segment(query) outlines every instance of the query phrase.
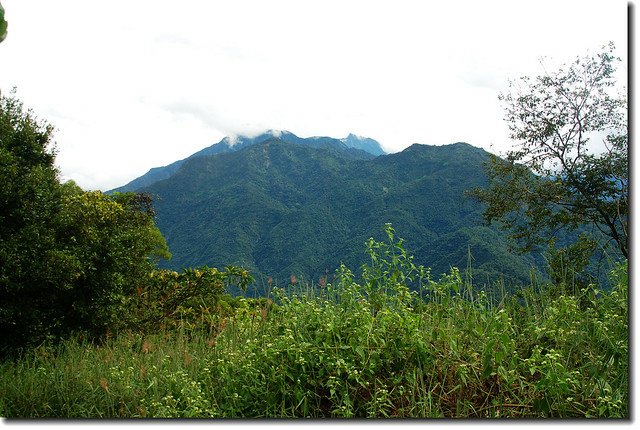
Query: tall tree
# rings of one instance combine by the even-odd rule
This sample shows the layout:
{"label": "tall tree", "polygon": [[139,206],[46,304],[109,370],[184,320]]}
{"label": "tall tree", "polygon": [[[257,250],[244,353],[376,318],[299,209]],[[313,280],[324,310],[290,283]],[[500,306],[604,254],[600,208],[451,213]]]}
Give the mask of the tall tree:
{"label": "tall tree", "polygon": [[154,213],[149,195],[130,193],[107,195],[97,191],[86,192],[72,182],[63,184],[63,208],[56,221],[58,269],[67,274],[54,301],[69,328],[84,330],[96,336],[126,326],[127,318],[122,315],[122,304],[130,297],[135,296],[137,289],[144,287],[159,258],[169,258],[166,242],[154,224]]}
{"label": "tall tree", "polygon": [[50,296],[59,284],[61,272],[51,269],[56,266],[54,252],[56,244],[55,220],[62,208],[61,194],[51,141],[53,127],[35,118],[32,112],[25,110],[21,102],[12,96],[5,97],[0,94],[0,313],[0,330],[3,334],[1,344],[17,342],[30,338],[32,333],[44,332],[43,326],[50,316],[48,308]]}
{"label": "tall tree", "polygon": [[499,95],[504,105],[511,138],[515,141],[515,149],[507,152],[505,159],[493,157],[488,165],[489,186],[485,189],[477,189],[471,194],[488,205],[484,215],[487,221],[499,220],[512,230],[513,237],[523,240],[524,249],[551,237],[561,228],[571,229],[591,225],[616,245],[624,256],[628,258],[628,160],[627,97],[617,92],[616,65],[622,60],[615,56],[613,43],[609,45],[595,55],[578,58],[568,66],[563,66],[552,72],[547,72],[533,79],[526,77],[511,83],[509,92]]}
{"label": "tall tree", "polygon": [[155,265],[154,258],[169,257],[167,245],[155,224],[150,198],[146,195],[127,193],[110,196],[97,192],[86,192],[71,182],[61,184],[54,164],[55,154],[52,148],[53,126],[37,119],[15,96],[0,96],[0,334],[0,354],[9,353],[22,347],[65,336],[74,331],[83,331],[98,335],[124,321],[122,303],[146,281]]}

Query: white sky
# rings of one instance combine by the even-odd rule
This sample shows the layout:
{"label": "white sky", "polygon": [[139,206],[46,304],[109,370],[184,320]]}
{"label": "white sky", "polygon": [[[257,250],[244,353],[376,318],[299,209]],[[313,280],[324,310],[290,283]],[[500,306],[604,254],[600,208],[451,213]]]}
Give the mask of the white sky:
{"label": "white sky", "polygon": [[378,140],[388,152],[397,152],[414,143],[443,144],[464,141],[499,154],[510,145],[498,94],[507,89],[509,79],[542,73],[538,59],[545,56],[567,63],[613,40],[624,63],[622,78],[626,82],[627,2],[620,0],[506,0],[406,1],[292,0],[165,1],[1,0],[9,25],[7,38],[0,46],[0,90],[6,94],[16,85],[19,98],[41,118],[56,126],[57,158],[64,179],[72,179],[86,189],[109,189],[123,184],[157,166],[165,165],[234,134],[254,134],[269,129],[288,130],[302,137],[322,135],[340,138],[351,132]]}

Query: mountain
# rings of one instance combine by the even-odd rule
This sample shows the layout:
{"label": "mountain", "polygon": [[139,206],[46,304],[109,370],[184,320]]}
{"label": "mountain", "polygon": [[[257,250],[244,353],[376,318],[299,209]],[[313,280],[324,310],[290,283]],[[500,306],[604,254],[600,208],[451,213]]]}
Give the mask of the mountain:
{"label": "mountain", "polygon": [[385,151],[383,150],[378,142],[372,139],[355,135],[350,133],[346,138],[340,139],[344,144],[351,148],[363,150],[376,156],[385,154]]}
{"label": "mountain", "polygon": [[108,193],[134,191],[170,177],[177,172],[185,161],[195,158],[237,151],[249,146],[266,141],[270,139],[277,138],[285,142],[311,146],[315,148],[328,147],[349,151],[354,157],[365,158],[386,154],[378,142],[370,138],[360,137],[350,133],[345,139],[336,139],[328,137],[319,137],[301,138],[290,132],[270,130],[255,137],[239,136],[234,138],[226,137],[219,142],[201,150],[191,155],[185,159],[174,162],[166,166],[152,168],[144,175],[135,179],[123,186],[108,191]]}
{"label": "mountain", "polygon": [[471,252],[474,278],[480,284],[499,277],[509,281],[528,281],[530,267],[540,264],[531,255],[521,256],[510,252],[505,233],[482,224],[482,206],[464,196],[466,190],[486,184],[483,167],[489,153],[464,143],[441,146],[413,145],[400,153],[375,156],[331,138],[319,138],[306,144],[295,143],[291,137],[271,135],[268,139],[250,143],[248,139],[236,142],[233,151],[219,151],[186,159],[171,176],[137,190],[154,195],[158,226],[166,238],[173,256],[166,266],[174,269],[203,265],[218,267],[233,264],[247,267],[263,285],[269,275],[282,285],[292,274],[310,281],[332,272],[343,262],[355,272],[366,260],[364,244],[370,236],[382,241],[384,224],[391,222],[417,263],[431,268],[435,276],[448,272],[451,266],[467,268]]}

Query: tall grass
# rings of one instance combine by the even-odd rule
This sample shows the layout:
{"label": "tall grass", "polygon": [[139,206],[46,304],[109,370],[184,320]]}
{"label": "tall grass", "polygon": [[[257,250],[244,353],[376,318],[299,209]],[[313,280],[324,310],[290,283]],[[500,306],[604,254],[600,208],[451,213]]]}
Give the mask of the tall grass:
{"label": "tall grass", "polygon": [[273,302],[240,299],[236,311],[216,328],[186,329],[147,334],[123,333],[98,346],[74,339],[55,348],[41,347],[23,357],[0,365],[0,414],[9,417],[428,417],[628,417],[628,286],[626,265],[620,265],[613,271],[613,290],[605,292],[591,287],[574,296],[559,294],[550,286],[533,285],[514,295],[504,295],[495,301],[489,292],[474,291],[469,280],[455,269],[435,282],[426,269],[414,265],[390,230],[388,243],[369,242],[371,265],[365,267],[359,281],[343,266],[334,283],[322,287],[273,290]]}

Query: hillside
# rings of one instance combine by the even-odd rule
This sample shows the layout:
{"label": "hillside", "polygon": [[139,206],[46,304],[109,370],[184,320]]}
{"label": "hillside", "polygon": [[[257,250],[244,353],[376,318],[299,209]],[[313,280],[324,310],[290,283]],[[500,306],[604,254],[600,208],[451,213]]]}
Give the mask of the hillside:
{"label": "hillside", "polygon": [[482,164],[488,155],[484,150],[462,143],[444,146],[414,145],[399,153],[370,158],[332,145],[299,145],[273,136],[267,140],[249,145],[235,151],[190,158],[169,178],[140,189],[155,196],[158,226],[166,238],[173,256],[167,265],[172,268],[205,265],[217,267],[234,264],[249,268],[259,281],[271,276],[282,285],[293,275],[309,280],[316,280],[327,273],[332,274],[342,261],[349,267],[357,267],[365,261],[364,243],[369,237],[382,238],[384,223],[392,223],[417,262],[433,269],[435,275],[449,271],[451,266],[467,267],[470,250],[475,279],[481,283],[499,276],[511,280],[527,280],[533,258],[511,254],[504,234],[481,224],[481,206],[464,197],[464,191],[485,183]]}

